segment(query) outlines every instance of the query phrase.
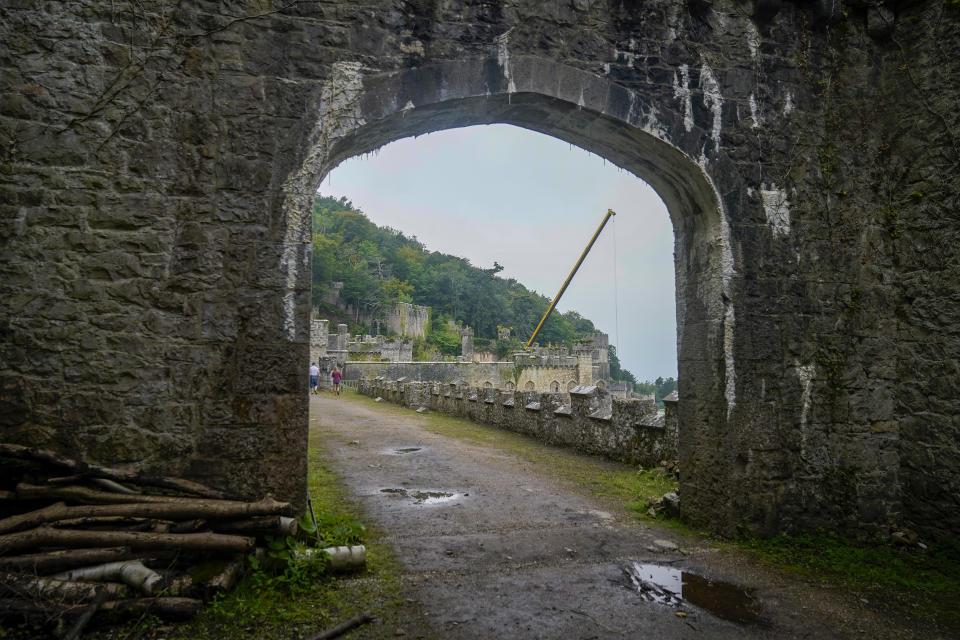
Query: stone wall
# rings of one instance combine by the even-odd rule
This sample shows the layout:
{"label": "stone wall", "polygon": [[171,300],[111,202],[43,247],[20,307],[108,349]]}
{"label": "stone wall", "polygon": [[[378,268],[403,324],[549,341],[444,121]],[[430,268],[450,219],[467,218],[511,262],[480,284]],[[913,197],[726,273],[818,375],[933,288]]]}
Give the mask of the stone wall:
{"label": "stone wall", "polygon": [[487,388],[564,392],[583,383],[578,377],[580,370],[577,366],[549,365],[537,365],[519,366],[512,362],[442,361],[434,362],[398,362],[350,360],[344,364],[344,379],[350,381],[368,378],[383,377],[393,380],[427,381],[446,383],[456,383]]}
{"label": "stone wall", "polygon": [[[825,528],[861,535],[885,535],[891,524],[911,526],[928,536],[960,535],[960,222],[960,4],[938,0],[858,2],[517,1],[450,0],[446,2],[144,2],[4,3],[0,19],[0,440],[43,446],[104,464],[188,477],[257,498],[267,491],[302,503],[305,498],[312,198],[323,178],[339,163],[398,139],[455,127],[503,122],[539,131],[582,148],[647,181],[663,198],[675,231],[681,487],[685,515],[722,533],[742,526],[764,534]],[[644,318],[622,319],[640,331]]]}
{"label": "stone wall", "polygon": [[361,394],[380,398],[415,409],[422,407],[534,437],[545,442],[627,463],[648,467],[675,460],[677,451],[666,431],[663,418],[652,401],[615,399],[593,386],[579,386],[566,393],[510,392],[461,385],[420,382],[400,382],[375,379],[359,381],[357,388]]}
{"label": "stone wall", "polygon": [[395,380],[401,378],[412,381],[429,381],[447,383],[458,382],[474,386],[483,387],[488,383],[492,386],[501,386],[504,376],[512,373],[513,364],[508,362],[480,363],[447,361],[429,362],[361,362],[349,361],[344,366],[344,380],[351,381],[381,377]]}
{"label": "stone wall", "polygon": [[415,338],[424,338],[429,324],[429,307],[416,305],[397,301],[388,311],[386,315],[386,333]]}
{"label": "stone wall", "polygon": [[310,327],[310,362],[315,362],[322,358],[327,357],[330,343],[329,338],[329,321],[325,319],[317,319],[311,318]]}

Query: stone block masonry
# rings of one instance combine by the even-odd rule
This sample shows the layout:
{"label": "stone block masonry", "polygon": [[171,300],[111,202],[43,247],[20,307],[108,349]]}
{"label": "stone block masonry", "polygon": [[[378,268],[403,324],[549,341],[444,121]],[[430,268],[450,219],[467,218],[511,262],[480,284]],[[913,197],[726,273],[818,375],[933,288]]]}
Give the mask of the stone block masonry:
{"label": "stone block masonry", "polygon": [[400,382],[378,378],[359,380],[357,387],[359,392],[371,397],[381,397],[394,403],[414,409],[421,407],[534,437],[549,444],[558,445],[625,463],[650,467],[677,460],[676,435],[667,429],[664,418],[652,400],[629,400],[614,398],[594,386],[578,386],[568,393],[511,392],[488,388],[426,382]]}
{"label": "stone block masonry", "polygon": [[324,177],[341,162],[399,139],[448,128],[498,123],[527,127],[583,148],[649,183],[665,202],[674,230],[682,510],[689,519],[722,533],[828,530],[886,538],[891,526],[908,526],[928,537],[960,535],[960,154],[960,4],[941,0],[816,2],[515,0],[287,2],[21,2],[0,5],[0,440],[48,447],[83,460],[192,479],[257,498],[268,492],[304,505],[306,494],[312,200]]}

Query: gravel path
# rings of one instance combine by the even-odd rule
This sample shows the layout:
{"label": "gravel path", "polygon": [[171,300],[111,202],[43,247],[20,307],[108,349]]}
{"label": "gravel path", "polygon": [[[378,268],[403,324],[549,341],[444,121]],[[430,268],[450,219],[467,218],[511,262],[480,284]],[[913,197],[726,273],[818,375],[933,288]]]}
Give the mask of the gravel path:
{"label": "gravel path", "polygon": [[[424,417],[411,411],[371,402],[348,393],[338,398],[329,394],[311,397],[311,436],[324,438],[334,467],[363,505],[367,518],[383,530],[405,566],[407,595],[418,603],[432,628],[424,630],[411,621],[407,637],[454,639],[493,638],[587,639],[592,638],[932,638],[874,614],[855,597],[782,577],[753,565],[739,553],[714,549],[707,543],[641,524],[614,505],[606,504],[508,452],[481,447],[424,430]],[[682,603],[658,589],[679,590],[681,572],[685,572]],[[364,637],[361,629],[350,637]]]}

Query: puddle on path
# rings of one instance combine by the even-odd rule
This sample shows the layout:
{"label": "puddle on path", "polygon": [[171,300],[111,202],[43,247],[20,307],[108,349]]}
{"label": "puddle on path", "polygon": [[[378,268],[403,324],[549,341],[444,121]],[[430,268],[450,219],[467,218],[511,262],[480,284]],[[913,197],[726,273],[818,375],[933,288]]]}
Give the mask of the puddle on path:
{"label": "puddle on path", "polygon": [[460,494],[443,492],[437,492],[427,491],[425,492],[419,491],[411,494],[417,504],[439,504],[452,501],[460,497]]}
{"label": "puddle on path", "polygon": [[417,452],[423,450],[423,447],[406,447],[402,448],[393,448],[380,452],[384,455],[404,455]]}
{"label": "puddle on path", "polygon": [[379,492],[394,495],[408,497],[417,505],[433,505],[446,503],[460,498],[469,494],[464,494],[435,491],[409,491],[403,488],[382,488]]}
{"label": "puddle on path", "polygon": [[686,603],[705,610],[717,617],[726,620],[741,623],[754,623],[760,621],[760,603],[746,590],[726,582],[710,580],[694,573],[682,571],[674,568],[651,564],[643,564],[634,562],[623,569],[630,581],[630,586],[648,601],[678,607]]}

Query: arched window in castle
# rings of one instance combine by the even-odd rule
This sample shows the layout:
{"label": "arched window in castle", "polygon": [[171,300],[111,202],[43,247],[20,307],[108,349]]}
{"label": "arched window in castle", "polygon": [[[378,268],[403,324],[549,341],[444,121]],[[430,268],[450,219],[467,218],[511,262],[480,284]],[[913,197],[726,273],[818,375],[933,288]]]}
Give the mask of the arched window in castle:
{"label": "arched window in castle", "polygon": [[524,389],[527,391],[531,391],[535,390],[535,386],[532,380],[525,383]]}
{"label": "arched window in castle", "polygon": [[606,390],[606,384],[603,380],[599,380],[596,384],[597,387],[601,390]]}
{"label": "arched window in castle", "polygon": [[483,387],[486,389],[492,388],[493,386],[492,382],[488,381],[486,381],[485,383],[484,381]]}
{"label": "arched window in castle", "polygon": [[514,391],[516,387],[514,383],[509,381],[505,383],[505,389],[508,391]]}
{"label": "arched window in castle", "polygon": [[570,391],[577,386],[577,382],[574,380],[569,380],[566,385],[566,389],[568,392]]}
{"label": "arched window in castle", "polygon": [[557,381],[552,381],[550,385],[550,390],[552,393],[556,393],[560,391],[560,383]]}

